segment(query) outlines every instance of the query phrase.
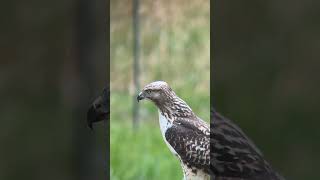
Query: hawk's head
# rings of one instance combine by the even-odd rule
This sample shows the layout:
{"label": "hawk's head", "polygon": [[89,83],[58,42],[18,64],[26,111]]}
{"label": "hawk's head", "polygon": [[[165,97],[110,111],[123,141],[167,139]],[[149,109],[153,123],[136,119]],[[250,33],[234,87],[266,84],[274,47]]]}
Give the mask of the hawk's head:
{"label": "hawk's head", "polygon": [[109,89],[107,88],[105,88],[100,96],[96,98],[96,99],[92,104],[89,109],[87,113],[87,119],[88,125],[92,130],[92,124],[96,122],[109,119]]}
{"label": "hawk's head", "polygon": [[170,87],[166,82],[162,81],[155,81],[145,86],[142,90],[137,97],[138,102],[139,101],[144,99],[148,99],[156,103],[156,104],[160,103],[168,98],[173,97],[171,96],[175,94],[174,93]]}

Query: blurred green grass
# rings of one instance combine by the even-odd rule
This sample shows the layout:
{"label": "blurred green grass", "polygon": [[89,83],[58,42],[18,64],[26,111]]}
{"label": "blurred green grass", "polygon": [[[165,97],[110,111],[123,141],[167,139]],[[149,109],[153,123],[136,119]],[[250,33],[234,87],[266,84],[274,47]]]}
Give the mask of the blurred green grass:
{"label": "blurred green grass", "polygon": [[132,127],[127,125],[129,123],[116,123],[112,122],[111,135],[111,179],[115,180],[130,179],[143,180],[148,179],[182,179],[182,173],[179,162],[169,151],[164,142],[160,133],[160,130],[151,123],[146,123],[141,126],[138,131],[133,131]]}

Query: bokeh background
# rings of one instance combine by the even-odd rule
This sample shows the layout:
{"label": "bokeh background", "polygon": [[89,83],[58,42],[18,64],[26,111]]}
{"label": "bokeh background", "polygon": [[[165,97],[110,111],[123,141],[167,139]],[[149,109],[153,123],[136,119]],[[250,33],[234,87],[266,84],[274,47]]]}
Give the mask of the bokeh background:
{"label": "bokeh background", "polygon": [[[210,100],[209,96],[210,76],[210,0],[204,0],[195,1],[189,0],[180,0],[172,1],[168,0],[157,1],[140,0],[140,38],[141,42],[140,57],[140,76],[139,80],[141,87],[155,80],[163,80],[169,83],[174,91],[191,106],[194,111],[204,120],[209,121],[209,112]],[[173,156],[163,141],[158,122],[158,115],[156,107],[150,102],[144,101],[136,103],[136,92],[133,80],[133,52],[132,1],[127,0],[121,1],[112,0],[111,5],[111,20],[110,24],[111,32],[110,50],[111,54],[110,66],[111,84],[111,130],[110,134],[111,148],[111,180],[122,180],[182,179],[182,172],[179,161]],[[133,120],[132,115],[133,105],[139,105],[140,109],[137,127],[133,129]]]}
{"label": "bokeh background", "polygon": [[90,131],[86,123],[86,111],[91,103],[101,92],[108,79],[107,53],[106,42],[108,42],[107,35],[106,21],[108,13],[107,1],[97,0],[90,1],[80,0],[69,1],[62,0],[52,1],[44,0],[26,1],[15,0],[11,1],[2,1],[0,8],[1,15],[0,42],[0,172],[0,180],[18,180],[22,179],[39,180],[80,180],[107,179],[107,170],[106,166],[107,154],[107,146],[104,137],[104,124],[95,126],[95,131]]}
{"label": "bokeh background", "polygon": [[310,1],[292,1],[282,0],[258,1],[251,0],[247,1],[214,1],[212,35],[213,39],[213,61],[211,71],[213,76],[211,96],[216,109],[237,123],[257,145],[263,152],[267,160],[273,164],[274,168],[288,179],[295,180],[311,180],[320,179],[319,169],[320,133],[319,129],[320,85],[319,81],[320,73],[320,55],[319,51],[320,43],[320,25],[319,21],[320,9],[320,2]]}

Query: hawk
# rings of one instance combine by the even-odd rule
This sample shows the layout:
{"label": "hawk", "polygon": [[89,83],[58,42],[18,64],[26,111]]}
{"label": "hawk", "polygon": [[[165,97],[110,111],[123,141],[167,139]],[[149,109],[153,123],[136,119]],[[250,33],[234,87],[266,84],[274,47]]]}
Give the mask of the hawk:
{"label": "hawk", "polygon": [[284,180],[271,166],[264,158],[263,155],[250,139],[246,136],[240,128],[230,120],[221,115],[212,108],[211,111],[211,118],[210,129],[208,124],[195,115],[191,108],[180,98],[173,91],[166,82],[161,81],[157,81],[146,85],[137,97],[138,101],[145,99],[151,100],[158,108],[159,116],[160,129],[164,140],[171,152],[180,160],[184,175],[184,180],[205,180],[209,179],[220,180]]}
{"label": "hawk", "polygon": [[212,108],[211,111],[211,118],[212,120],[210,124],[211,158],[211,162],[210,167],[213,172],[215,180],[285,180],[277,172],[273,170],[270,164],[264,159],[262,154],[259,150],[248,137],[244,134],[242,130],[231,121],[221,115]]}
{"label": "hawk", "polygon": [[210,129],[208,124],[197,116],[187,104],[186,102],[179,98],[166,82],[162,81],[157,81],[149,84],[144,87],[137,97],[138,101],[145,99],[151,100],[158,108],[160,129],[164,140],[171,152],[180,160],[184,176],[184,180],[209,180],[213,172],[210,166]]}
{"label": "hawk", "polygon": [[102,94],[96,98],[90,107],[87,113],[87,121],[88,125],[92,130],[92,127],[93,123],[98,122],[104,120],[109,120],[110,110],[109,106],[110,102],[110,92],[108,87],[106,87],[105,89],[104,87]]}

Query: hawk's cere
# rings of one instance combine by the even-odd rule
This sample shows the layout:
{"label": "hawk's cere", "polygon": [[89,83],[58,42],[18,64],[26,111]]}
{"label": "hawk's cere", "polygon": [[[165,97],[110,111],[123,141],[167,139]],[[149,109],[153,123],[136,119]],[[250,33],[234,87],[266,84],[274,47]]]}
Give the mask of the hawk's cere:
{"label": "hawk's cere", "polygon": [[109,99],[110,93],[109,88],[104,88],[104,89],[101,95],[98,97],[96,99],[92,104],[89,109],[87,113],[87,121],[88,125],[92,130],[92,124],[99,121],[105,120],[109,120],[110,110],[109,108],[110,98]]}
{"label": "hawk's cere", "polygon": [[149,99],[158,107],[159,113],[159,120],[161,132],[164,140],[171,152],[180,160],[184,175],[184,180],[209,180],[210,176],[213,172],[210,166],[210,132],[209,125],[194,114],[192,110],[183,100],[179,98],[166,82],[160,81],[156,81],[145,86],[138,96],[137,100]]}

